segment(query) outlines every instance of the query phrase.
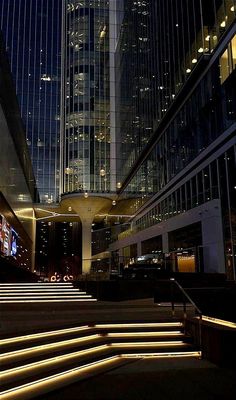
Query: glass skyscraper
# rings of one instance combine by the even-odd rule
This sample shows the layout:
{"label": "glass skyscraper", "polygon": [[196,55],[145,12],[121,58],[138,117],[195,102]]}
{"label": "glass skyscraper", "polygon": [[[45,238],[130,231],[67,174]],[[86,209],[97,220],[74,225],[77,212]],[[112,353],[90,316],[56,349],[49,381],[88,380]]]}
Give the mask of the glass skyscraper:
{"label": "glass skyscraper", "polygon": [[81,191],[110,191],[110,177],[111,173],[110,158],[111,137],[110,132],[110,74],[109,41],[109,2],[105,0],[97,0],[93,1],[85,0],[83,1],[65,1],[64,50],[64,68],[63,72],[64,82],[64,91],[63,95],[64,103],[64,120],[62,144],[63,148],[63,161],[62,174],[64,178],[62,185],[62,192]]}
{"label": "glass skyscraper", "polygon": [[[46,208],[47,218],[56,219],[60,213],[70,223],[70,215],[80,220],[82,227],[82,250],[83,272],[89,272],[91,261],[91,224],[110,229],[113,242],[108,248],[114,260],[124,256],[129,260],[153,251],[163,253],[163,259],[170,257],[171,270],[179,271],[182,267],[181,260],[188,254],[193,272],[226,272],[229,278],[235,277],[235,137],[235,61],[236,57],[235,16],[236,5],[234,0],[94,0],[26,1],[3,0],[1,4],[1,23],[10,57],[38,186],[42,201],[54,204],[58,214]],[[119,227],[117,235],[114,226],[129,219],[129,229]]]}
{"label": "glass skyscraper", "polygon": [[236,187],[235,122],[235,67],[236,47],[235,24],[235,0],[218,0],[202,1],[198,0],[162,1],[126,1],[124,3],[124,17],[117,56],[119,63],[117,70],[117,85],[121,86],[117,119],[120,123],[120,178],[121,184],[120,195],[129,197],[134,193],[144,201],[137,203],[136,215],[131,221],[130,229],[120,234],[119,239],[112,249],[118,249],[120,256],[126,256],[129,261],[135,255],[144,257],[146,249],[168,255],[172,270],[181,271],[184,256],[194,261],[191,272],[225,272],[230,280],[235,278],[236,227],[235,222]]}
{"label": "glass skyscraper", "polygon": [[58,201],[59,185],[59,154],[60,122],[61,50],[62,0],[2,0],[0,6],[0,23],[11,66],[22,116],[25,126],[28,144],[33,164],[34,172],[41,201],[47,203],[52,203]]}

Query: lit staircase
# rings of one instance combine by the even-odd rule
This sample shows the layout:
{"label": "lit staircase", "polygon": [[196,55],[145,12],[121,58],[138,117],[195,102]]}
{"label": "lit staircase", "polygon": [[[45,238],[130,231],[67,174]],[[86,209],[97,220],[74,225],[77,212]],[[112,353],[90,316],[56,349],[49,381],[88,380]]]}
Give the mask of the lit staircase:
{"label": "lit staircase", "polygon": [[30,399],[83,379],[133,361],[138,358],[153,357],[161,358],[168,357],[200,357],[200,352],[195,349],[190,340],[183,332],[183,327],[181,322],[137,323],[129,323],[114,323],[87,325],[50,331],[46,331],[17,337],[5,338],[0,341],[1,354],[0,358],[1,380],[1,391],[0,396],[1,400],[21,400]]}
{"label": "lit staircase", "polygon": [[47,302],[45,303],[72,302],[92,302],[97,301],[92,296],[81,290],[77,288],[74,288],[72,283],[0,283],[0,304],[7,303],[40,303]]}

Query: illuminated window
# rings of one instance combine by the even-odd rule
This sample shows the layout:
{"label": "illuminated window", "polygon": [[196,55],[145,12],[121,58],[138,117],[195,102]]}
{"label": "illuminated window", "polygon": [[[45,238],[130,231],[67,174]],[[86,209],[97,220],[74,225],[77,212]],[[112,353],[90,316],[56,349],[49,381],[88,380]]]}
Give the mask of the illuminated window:
{"label": "illuminated window", "polygon": [[227,79],[230,73],[229,63],[228,50],[227,48],[226,50],[222,55],[220,59],[220,69],[221,75],[220,73],[221,83],[222,83]]}

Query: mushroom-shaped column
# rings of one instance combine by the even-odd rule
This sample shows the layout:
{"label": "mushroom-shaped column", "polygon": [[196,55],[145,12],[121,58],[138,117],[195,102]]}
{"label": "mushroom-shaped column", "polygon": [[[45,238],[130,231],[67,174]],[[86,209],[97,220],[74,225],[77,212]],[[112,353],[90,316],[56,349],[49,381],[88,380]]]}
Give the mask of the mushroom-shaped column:
{"label": "mushroom-shaped column", "polygon": [[80,218],[82,226],[82,273],[85,274],[90,272],[91,266],[91,259],[92,255],[91,250],[91,243],[92,239],[91,230],[93,221],[96,214],[106,214],[110,209],[112,205],[112,199],[105,197],[101,197],[97,195],[89,194],[78,194],[76,193],[74,194],[63,195],[61,202],[63,206],[70,207],[77,213]]}

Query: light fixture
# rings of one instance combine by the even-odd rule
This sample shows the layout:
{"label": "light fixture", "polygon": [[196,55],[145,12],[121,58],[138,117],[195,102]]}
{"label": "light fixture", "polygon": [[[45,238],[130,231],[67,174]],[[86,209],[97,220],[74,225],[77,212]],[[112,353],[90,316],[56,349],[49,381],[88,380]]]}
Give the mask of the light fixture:
{"label": "light fixture", "polygon": [[204,50],[201,46],[198,50],[198,53],[203,53]]}
{"label": "light fixture", "polygon": [[103,168],[101,168],[100,172],[100,176],[103,177],[106,175],[105,169]]}
{"label": "light fixture", "polygon": [[189,68],[186,70],[186,73],[189,73],[187,74],[191,73],[191,69]]}
{"label": "light fixture", "polygon": [[222,21],[220,25],[223,29],[224,28],[226,27],[226,22],[224,21]]}
{"label": "light fixture", "polygon": [[85,192],[84,195],[85,198],[88,198],[88,192]]}
{"label": "light fixture", "polygon": [[72,211],[72,207],[70,205],[68,208],[68,211]]}
{"label": "light fixture", "polygon": [[121,188],[122,184],[121,186],[121,182],[117,182],[117,187],[118,189]]}
{"label": "light fixture", "polygon": [[193,64],[197,63],[197,59],[195,58],[193,58],[192,61]]}
{"label": "light fixture", "polygon": [[114,199],[112,202],[113,207],[114,206],[116,205],[116,201]]}
{"label": "light fixture", "polygon": [[65,174],[67,174],[68,175],[73,173],[73,172],[72,168],[67,167],[66,169],[65,167]]}
{"label": "light fixture", "polygon": [[229,9],[233,12],[235,11],[235,7],[233,6]]}

